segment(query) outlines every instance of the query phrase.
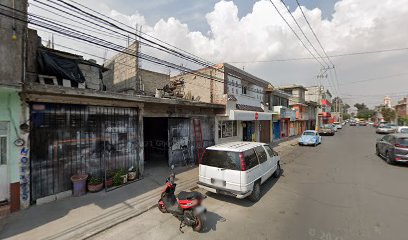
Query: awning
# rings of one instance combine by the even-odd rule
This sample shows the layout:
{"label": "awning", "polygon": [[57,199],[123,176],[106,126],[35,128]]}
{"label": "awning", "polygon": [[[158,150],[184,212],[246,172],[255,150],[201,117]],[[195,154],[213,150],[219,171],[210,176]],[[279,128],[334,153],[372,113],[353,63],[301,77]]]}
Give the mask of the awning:
{"label": "awning", "polygon": [[272,120],[272,116],[275,115],[277,115],[277,113],[267,112],[256,112],[252,111],[236,110],[230,110],[229,119],[230,120],[240,120],[245,121],[264,120]]}

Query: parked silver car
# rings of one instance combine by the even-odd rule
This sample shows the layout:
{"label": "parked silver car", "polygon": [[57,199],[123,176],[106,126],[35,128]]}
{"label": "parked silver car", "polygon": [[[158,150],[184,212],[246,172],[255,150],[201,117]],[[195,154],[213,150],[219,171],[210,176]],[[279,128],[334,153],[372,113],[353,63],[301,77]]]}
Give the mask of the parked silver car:
{"label": "parked silver car", "polygon": [[408,163],[408,134],[398,133],[400,134],[390,134],[381,138],[377,140],[376,145],[376,154],[379,156],[384,158],[387,162],[387,163],[392,164],[397,162],[401,162]]}
{"label": "parked silver car", "polygon": [[381,125],[376,129],[376,133],[381,134],[386,134],[395,133],[396,129],[391,126],[388,124],[383,124],[385,125]]}

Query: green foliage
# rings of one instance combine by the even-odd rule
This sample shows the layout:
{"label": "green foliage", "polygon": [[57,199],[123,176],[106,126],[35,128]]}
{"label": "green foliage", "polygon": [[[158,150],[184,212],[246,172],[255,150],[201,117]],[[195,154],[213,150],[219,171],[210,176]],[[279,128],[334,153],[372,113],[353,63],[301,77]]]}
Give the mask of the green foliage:
{"label": "green foliage", "polygon": [[369,109],[368,108],[364,103],[359,104],[361,103],[357,103],[353,106],[355,107],[359,110],[358,111],[365,109]]}
{"label": "green foliage", "polygon": [[375,114],[375,111],[374,110],[366,109],[362,109],[360,110],[359,110],[357,114],[357,118],[362,118],[367,120],[372,118]]}
{"label": "green foliage", "polygon": [[356,107],[358,109],[357,114],[357,118],[367,119],[365,120],[367,120],[372,118],[376,113],[375,111],[370,109],[363,103],[357,103],[353,106]]}
{"label": "green foliage", "polygon": [[396,116],[396,114],[394,110],[390,108],[382,108],[381,111],[381,113],[385,121],[389,122],[394,120]]}
{"label": "green foliage", "polygon": [[102,178],[94,176],[90,178],[88,183],[91,185],[97,185],[101,183],[102,183],[103,179],[102,181]]}
{"label": "green foliage", "polygon": [[398,120],[398,124],[401,125],[405,126],[408,125],[408,116],[404,117],[399,117]]}
{"label": "green foliage", "polygon": [[343,116],[343,120],[345,120],[350,119],[351,115],[347,113],[344,113]]}
{"label": "green foliage", "polygon": [[106,179],[112,179],[114,176],[116,172],[116,170],[107,170],[106,173]]}
{"label": "green foliage", "polygon": [[349,104],[345,104],[344,106],[343,104],[343,113],[346,114],[348,113],[348,109],[350,109],[350,105]]}
{"label": "green foliage", "polygon": [[123,184],[123,178],[122,176],[127,174],[127,172],[123,169],[118,169],[115,173],[113,179],[113,184],[116,186]]}

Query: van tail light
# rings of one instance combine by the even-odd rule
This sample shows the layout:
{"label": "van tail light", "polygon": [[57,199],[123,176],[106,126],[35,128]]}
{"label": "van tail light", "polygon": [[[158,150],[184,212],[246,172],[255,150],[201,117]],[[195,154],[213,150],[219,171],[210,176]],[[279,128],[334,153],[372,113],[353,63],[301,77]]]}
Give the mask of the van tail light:
{"label": "van tail light", "polygon": [[246,171],[245,159],[244,158],[244,153],[241,152],[240,155],[240,159],[241,171]]}
{"label": "van tail light", "polygon": [[395,144],[394,146],[400,148],[408,148],[408,146],[403,145],[399,144]]}

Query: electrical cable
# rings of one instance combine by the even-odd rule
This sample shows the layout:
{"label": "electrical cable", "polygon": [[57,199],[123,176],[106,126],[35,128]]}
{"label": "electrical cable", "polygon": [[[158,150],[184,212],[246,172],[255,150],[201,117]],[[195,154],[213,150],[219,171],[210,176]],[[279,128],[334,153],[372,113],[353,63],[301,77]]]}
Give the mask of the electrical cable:
{"label": "electrical cable", "polygon": [[292,31],[297,38],[302,44],[303,46],[317,62],[324,68],[326,67],[319,61],[319,59],[309,50],[311,49],[307,48],[305,44],[294,30],[283,16],[277,7],[273,2],[272,0],[269,0],[276,10],[279,15],[284,21],[287,25]]}

